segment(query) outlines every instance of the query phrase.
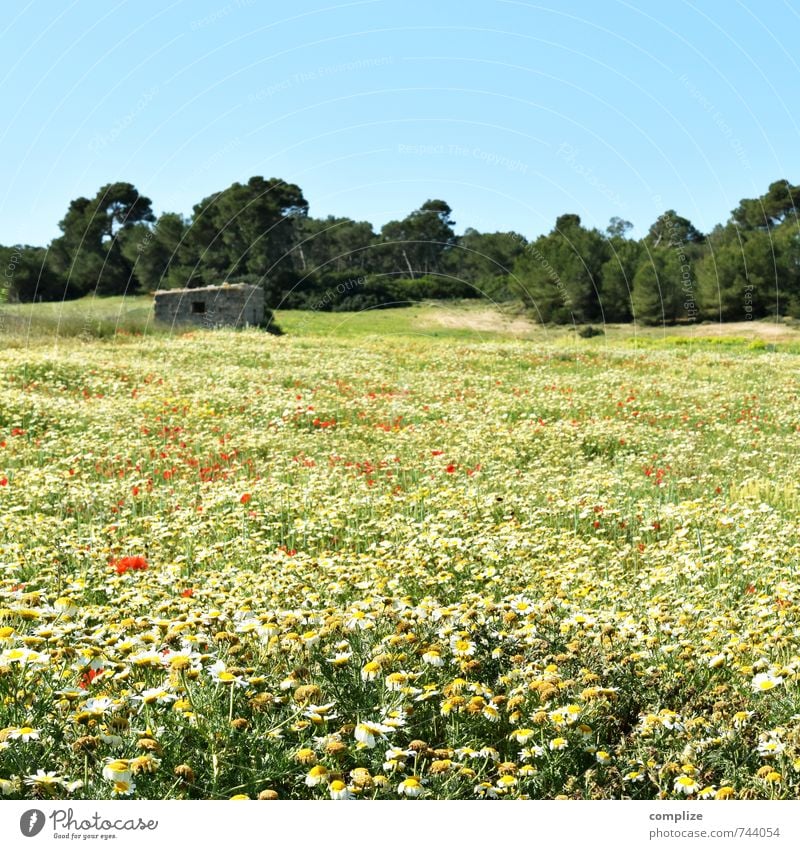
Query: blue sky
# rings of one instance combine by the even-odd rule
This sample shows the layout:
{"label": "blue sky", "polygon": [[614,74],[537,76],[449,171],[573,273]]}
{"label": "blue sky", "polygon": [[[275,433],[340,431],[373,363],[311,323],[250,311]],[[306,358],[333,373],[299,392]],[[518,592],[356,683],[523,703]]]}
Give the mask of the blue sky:
{"label": "blue sky", "polygon": [[193,204],[215,191],[258,174],[300,184],[314,216],[338,214],[379,225],[408,213],[429,198],[444,198],[453,208],[458,229],[515,230],[529,237],[551,230],[557,214],[575,211],[587,225],[604,228],[612,215],[628,218],[641,236],[662,210],[673,207],[704,231],[726,218],[740,198],[758,195],[778,177],[800,183],[800,130],[796,102],[800,73],[795,47],[800,33],[800,10],[784,2],[629,2],[574,0],[538,4],[516,0],[397,0],[265,2],[261,0],[133,1],[4,0],[0,32],[3,119],[0,123],[0,243],[44,244],[54,237],[70,200],[118,179],[128,181],[153,200],[155,210],[189,213]]}

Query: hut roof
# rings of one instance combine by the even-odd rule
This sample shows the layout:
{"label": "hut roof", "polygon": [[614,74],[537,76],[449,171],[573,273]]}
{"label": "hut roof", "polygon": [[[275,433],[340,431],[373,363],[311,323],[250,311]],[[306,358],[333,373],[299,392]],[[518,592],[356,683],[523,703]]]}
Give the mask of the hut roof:
{"label": "hut roof", "polygon": [[167,295],[179,295],[210,293],[218,293],[227,290],[236,290],[240,291],[257,290],[259,287],[243,283],[224,283],[222,284],[191,288],[156,290],[155,296],[159,297]]}

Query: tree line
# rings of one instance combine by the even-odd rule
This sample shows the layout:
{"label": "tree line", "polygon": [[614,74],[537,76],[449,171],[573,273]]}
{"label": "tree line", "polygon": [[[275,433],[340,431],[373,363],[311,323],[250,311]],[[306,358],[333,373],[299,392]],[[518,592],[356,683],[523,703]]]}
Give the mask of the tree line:
{"label": "tree line", "polygon": [[642,239],[629,238],[632,224],[615,216],[604,231],[585,227],[577,214],[559,215],[552,230],[530,241],[517,232],[483,232],[470,228],[457,236],[450,206],[441,199],[428,200],[401,220],[388,221],[377,232],[371,223],[342,217],[314,218],[298,185],[256,176],[202,199],[187,217],[170,211],[155,217],[150,200],[125,181],[103,186],[94,197],[73,199],[59,226],[62,233],[46,247],[0,246],[0,260],[5,270],[1,291],[7,299],[21,301],[75,299],[86,294],[115,295],[218,284],[226,280],[263,286],[269,308],[351,310],[406,304],[425,298],[521,299],[535,317],[547,323],[627,322],[633,320],[653,324],[716,320],[747,320],[775,316],[800,317],[800,229],[797,216],[800,188],[783,179],[772,183],[761,197],[742,200],[726,222],[703,235],[688,219],[669,209],[659,216]]}

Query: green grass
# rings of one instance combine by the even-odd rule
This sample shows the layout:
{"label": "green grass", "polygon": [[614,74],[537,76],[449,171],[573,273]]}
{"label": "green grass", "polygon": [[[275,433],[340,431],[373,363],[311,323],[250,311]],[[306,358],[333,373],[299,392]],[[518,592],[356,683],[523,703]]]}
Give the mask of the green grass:
{"label": "green grass", "polygon": [[99,297],[89,296],[78,300],[29,304],[7,304],[0,306],[0,335],[13,340],[58,337],[108,338],[120,334],[154,334],[160,331],[154,323],[152,313],[152,298],[148,296],[123,297]]}
{"label": "green grass", "polygon": [[[374,337],[413,337],[481,343],[517,339],[562,346],[569,351],[588,351],[616,347],[627,349],[682,349],[688,351],[768,352],[800,353],[800,332],[789,322],[754,321],[747,326],[706,323],[680,326],[648,327],[632,324],[611,324],[603,326],[604,334],[588,339],[579,337],[580,326],[546,326],[527,319],[518,304],[494,304],[484,301],[427,301],[410,307],[344,312],[281,310],[275,311],[275,322],[282,331],[296,337],[330,337],[340,339]],[[75,337],[108,339],[125,334],[153,336],[189,332],[195,328],[174,328],[154,322],[151,295],[103,297],[89,296],[75,301],[0,305],[0,335],[12,346],[38,341]]]}

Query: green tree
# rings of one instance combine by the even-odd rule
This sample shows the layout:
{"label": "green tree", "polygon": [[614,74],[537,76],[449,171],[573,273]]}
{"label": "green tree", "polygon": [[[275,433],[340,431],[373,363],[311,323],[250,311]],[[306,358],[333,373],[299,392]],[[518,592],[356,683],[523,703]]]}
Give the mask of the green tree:
{"label": "green tree", "polygon": [[118,182],[103,186],[92,200],[82,197],[72,201],[64,218],[59,225],[63,235],[52,242],[48,258],[53,272],[66,280],[66,296],[73,296],[92,291],[102,294],[120,294],[135,288],[131,265],[121,250],[128,230],[140,223],[154,220],[150,199],[140,195],[131,183]]}
{"label": "green tree", "polygon": [[793,216],[789,216],[777,227],[772,232],[772,242],[776,264],[776,275],[780,282],[780,299],[778,311],[782,314],[786,314],[794,318],[800,318],[800,230]]}
{"label": "green tree", "polygon": [[705,237],[689,220],[670,209],[661,214],[651,226],[646,237],[648,244],[655,249],[666,246],[676,248],[682,246],[702,243]]}
{"label": "green tree", "polygon": [[370,222],[358,222],[351,219],[329,216],[323,219],[308,217],[299,222],[297,240],[294,249],[297,265],[304,275],[315,275],[321,277],[330,273],[346,273],[350,271],[360,272],[368,270],[371,259],[370,249],[378,240]]}
{"label": "green tree", "polygon": [[565,323],[603,320],[601,270],[608,257],[608,243],[597,230],[583,228],[579,215],[567,214],[559,217],[553,230],[547,236],[541,236],[525,248],[515,268],[518,293],[541,321],[548,322]]}
{"label": "green tree", "polygon": [[616,216],[613,216],[610,220],[606,229],[606,233],[610,239],[613,238],[618,238],[623,239],[627,238],[627,233],[633,228],[633,224],[631,222]]}
{"label": "green tree", "polygon": [[63,280],[52,271],[47,261],[47,252],[45,248],[22,245],[0,247],[0,267],[2,275],[0,279],[0,302],[5,301],[10,302],[19,301],[28,302],[36,300],[55,300],[63,297]]}
{"label": "green tree", "polygon": [[123,255],[130,265],[139,287],[149,291],[168,287],[173,265],[178,273],[171,276],[180,280],[180,257],[187,226],[182,216],[175,213],[163,213],[153,226],[141,222],[128,229],[120,238]]}
{"label": "green tree", "polygon": [[525,249],[526,241],[520,234],[508,232],[482,233],[472,228],[468,228],[463,235],[457,238],[453,249],[449,251],[444,266],[446,272],[456,278],[469,284],[473,294],[478,294],[496,300],[503,300],[512,297],[514,293],[511,277],[515,264]]}
{"label": "green tree", "polygon": [[605,320],[609,322],[628,322],[632,316],[632,298],[634,277],[640,263],[643,247],[638,241],[625,238],[628,227],[623,230],[617,229],[616,234],[611,236],[608,241],[609,256],[600,269],[602,307]]}
{"label": "green tree", "polygon": [[[307,215],[308,205],[299,187],[276,178],[267,180],[255,175],[245,184],[235,183],[226,189],[208,197],[195,205],[176,267],[184,277],[182,285],[214,284],[230,277],[256,276],[271,286],[268,296],[289,287],[296,277],[294,249],[297,240],[298,222]],[[176,274],[170,273],[170,282],[175,283]]]}
{"label": "green tree", "polygon": [[671,247],[658,247],[644,251],[633,279],[633,294],[632,298],[633,316],[637,322],[650,325],[671,324],[687,317],[686,294],[681,268],[682,264],[678,252]]}
{"label": "green tree", "polygon": [[698,280],[701,304],[705,318],[722,321],[736,321],[749,320],[777,314],[782,300],[787,306],[791,296],[782,297],[781,282],[787,276],[780,272],[784,259],[770,234],[765,230],[739,231],[735,238],[731,238],[732,227],[721,233],[717,243],[698,265]]}
{"label": "green tree", "polygon": [[452,210],[444,200],[435,199],[427,201],[403,220],[387,222],[381,230],[382,248],[380,254],[381,264],[384,271],[413,278],[418,275],[425,275],[441,271],[448,252],[455,243],[454,222],[451,217]]}
{"label": "green tree", "polygon": [[766,193],[755,199],[742,199],[736,209],[732,213],[732,220],[737,228],[745,230],[768,230],[775,227],[788,218],[792,219],[797,223],[800,204],[800,186],[794,186],[784,179],[780,179],[770,184]]}

